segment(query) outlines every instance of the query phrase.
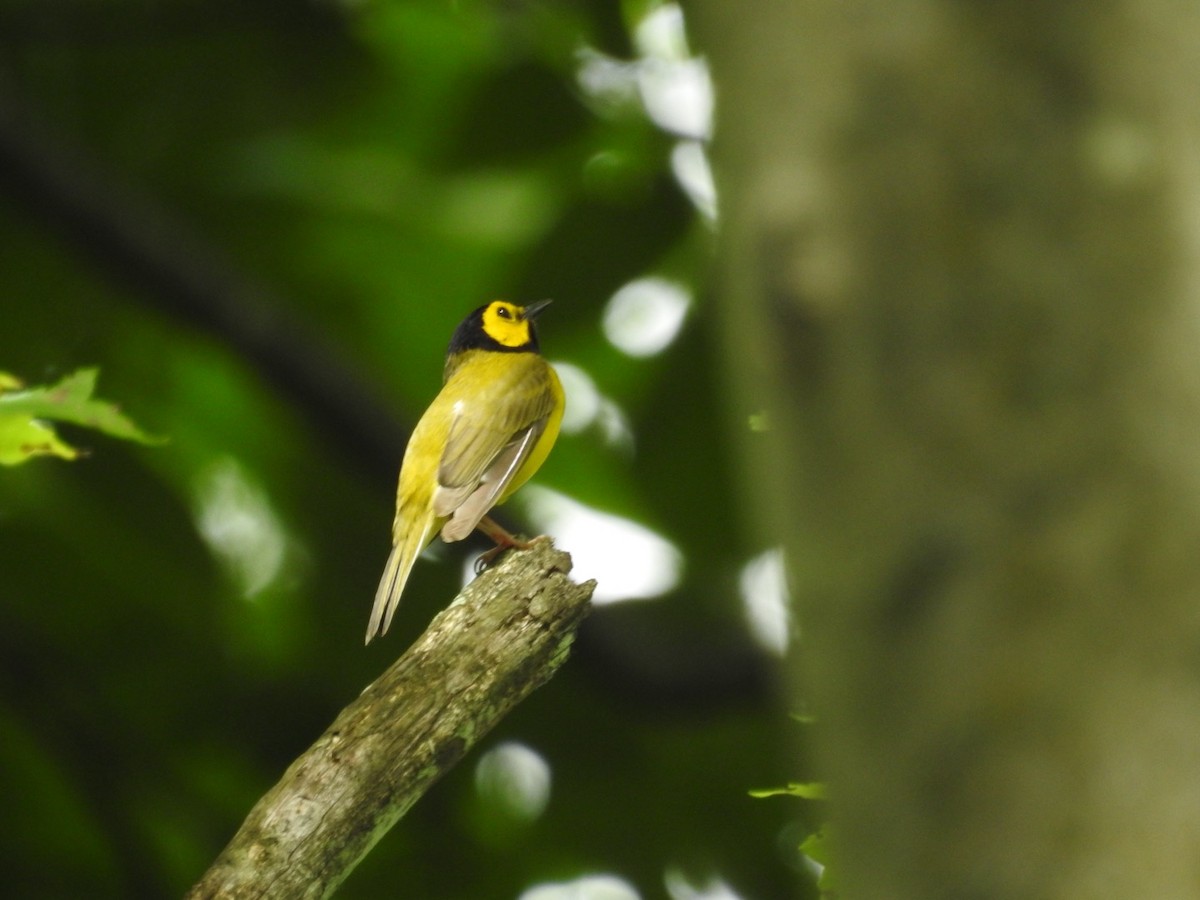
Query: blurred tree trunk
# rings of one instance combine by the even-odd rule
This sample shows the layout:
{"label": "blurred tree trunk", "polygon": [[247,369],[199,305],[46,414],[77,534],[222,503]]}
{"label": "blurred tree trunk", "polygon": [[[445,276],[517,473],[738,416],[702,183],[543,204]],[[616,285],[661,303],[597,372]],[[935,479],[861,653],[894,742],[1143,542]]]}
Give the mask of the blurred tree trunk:
{"label": "blurred tree trunk", "polygon": [[[801,622],[797,687],[818,716],[823,764],[834,798],[845,897],[1191,898],[1200,896],[1200,106],[1200,6],[1168,2],[964,3],[910,0],[696,1],[692,20],[717,82],[722,291],[739,422],[754,477],[758,519],[788,546]],[[752,433],[743,423],[762,407],[768,430]]]}

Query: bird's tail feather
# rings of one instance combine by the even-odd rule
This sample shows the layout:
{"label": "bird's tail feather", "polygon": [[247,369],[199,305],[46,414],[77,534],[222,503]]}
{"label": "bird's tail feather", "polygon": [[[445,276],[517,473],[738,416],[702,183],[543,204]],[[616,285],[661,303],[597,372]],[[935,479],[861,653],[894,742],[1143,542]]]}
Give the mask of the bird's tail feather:
{"label": "bird's tail feather", "polygon": [[366,635],[366,644],[370,643],[374,637],[383,635],[388,629],[415,561],[434,536],[436,523],[433,516],[429,516],[418,528],[411,528],[393,545],[376,593]]}

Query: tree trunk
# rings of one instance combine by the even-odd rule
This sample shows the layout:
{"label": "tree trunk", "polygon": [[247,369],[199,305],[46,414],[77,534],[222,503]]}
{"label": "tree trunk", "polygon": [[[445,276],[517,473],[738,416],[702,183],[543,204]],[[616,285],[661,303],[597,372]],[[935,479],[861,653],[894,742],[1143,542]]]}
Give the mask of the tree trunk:
{"label": "tree trunk", "polygon": [[[567,577],[571,559],[545,541],[524,552],[508,554],[500,566],[473,581],[394,665],[343,710],[327,731],[291,765],[278,784],[256,804],[233,839],[187,896],[191,898],[321,898],[331,894],[386,831],[507,712],[552,676],[566,658],[576,630],[588,610],[595,581],[576,586]],[[398,891],[403,895],[403,873],[397,876]]]}
{"label": "tree trunk", "polygon": [[820,755],[832,790],[842,897],[1200,898],[1200,140],[1200,6],[1133,0],[1081,3],[802,0],[793,3],[697,0],[693,17],[719,93],[716,168],[722,215],[722,285],[740,421],[765,406],[766,432],[742,431],[760,519],[788,547],[802,631],[795,656],[820,732]]}

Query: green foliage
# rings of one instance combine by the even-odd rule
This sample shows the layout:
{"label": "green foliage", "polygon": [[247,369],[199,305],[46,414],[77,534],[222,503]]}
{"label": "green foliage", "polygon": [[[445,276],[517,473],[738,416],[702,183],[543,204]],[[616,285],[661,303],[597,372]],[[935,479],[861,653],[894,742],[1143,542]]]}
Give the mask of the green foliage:
{"label": "green foliage", "polygon": [[[676,547],[682,569],[663,595],[595,609],[570,663],[480,747],[515,742],[536,752],[549,770],[548,798],[536,819],[507,819],[466,760],[381,841],[338,896],[517,897],[530,885],[610,872],[656,897],[668,868],[720,877],[747,898],[793,896],[800,859],[773,851],[795,814],[789,804],[748,801],[745,785],[793,773],[790,733],[772,698],[771,659],[746,636],[739,569],[764,548],[738,513],[740,495],[720,403],[727,394],[703,279],[711,235],[670,170],[677,137],[651,122],[637,93],[635,27],[654,3],[536,4],[392,0],[364,3],[46,3],[19,0],[0,11],[0,77],[37,128],[0,116],[7,138],[43,142],[29,158],[61,169],[42,181],[0,167],[0,236],[8,297],[38,297],[0,328],[0,359],[35,382],[94,363],[104,369],[104,390],[171,441],[151,454],[125,442],[98,441],[85,467],[20,466],[1,477],[0,732],[0,771],[22,783],[2,791],[23,843],[0,853],[11,893],[30,896],[179,896],[220,849],[259,795],[454,594],[480,543],[436,547],[417,567],[389,637],[364,651],[361,636],[389,540],[396,474],[406,432],[438,387],[445,342],[464,313],[492,298],[555,299],[540,328],[547,357],[576,367],[595,390],[596,416],[562,438],[536,481],[601,513],[633,521]],[[635,358],[607,339],[603,325],[619,288],[648,275],[679,281],[692,299],[679,334],[661,352]],[[620,91],[599,97],[581,86],[583,60],[598,59],[625,78]],[[608,583],[648,565],[628,560],[578,574]],[[531,529],[520,494],[502,513],[517,530]],[[595,541],[558,538],[581,567]],[[67,197],[37,195],[45,185],[66,186]]]}
{"label": "green foliage", "polygon": [[757,798],[776,796],[791,796],[809,800],[826,800],[825,785],[820,782],[790,782],[784,787],[750,790],[750,795]]}
{"label": "green foliage", "polygon": [[823,897],[835,897],[838,889],[838,881],[836,875],[836,868],[831,866],[831,854],[828,836],[829,826],[823,826],[805,839],[801,844],[800,849],[803,854],[819,867],[817,883]]}
{"label": "green foliage", "polygon": [[[792,781],[781,787],[750,790],[750,796],[757,798],[784,796],[807,801],[806,808],[811,814],[804,819],[804,826],[800,829],[799,852],[807,862],[809,870],[815,875],[815,882],[822,898],[832,898],[836,896],[837,887],[835,873],[830,867],[829,828],[827,809],[824,802],[828,799],[825,782],[814,781],[804,782]],[[790,717],[793,721],[806,726],[815,724],[815,716],[793,713]]]}
{"label": "green foliage", "polygon": [[148,444],[161,444],[163,439],[146,434],[113,404],[92,397],[98,374],[96,369],[81,369],[53,385],[27,388],[14,376],[0,371],[0,465],[17,465],[36,456],[52,455],[73,461],[82,452],[61,439],[46,420],[68,422],[105,433],[113,437]]}

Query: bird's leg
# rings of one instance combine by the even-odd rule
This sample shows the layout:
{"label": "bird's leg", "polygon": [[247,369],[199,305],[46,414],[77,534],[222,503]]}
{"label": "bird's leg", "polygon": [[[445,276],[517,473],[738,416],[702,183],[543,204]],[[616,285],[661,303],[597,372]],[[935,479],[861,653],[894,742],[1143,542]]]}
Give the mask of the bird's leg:
{"label": "bird's leg", "polygon": [[475,527],[497,544],[494,548],[482,554],[476,561],[474,568],[476,575],[480,574],[487,568],[502,554],[509,549],[528,549],[534,541],[527,541],[512,534],[496,522],[490,516],[484,515]]}

